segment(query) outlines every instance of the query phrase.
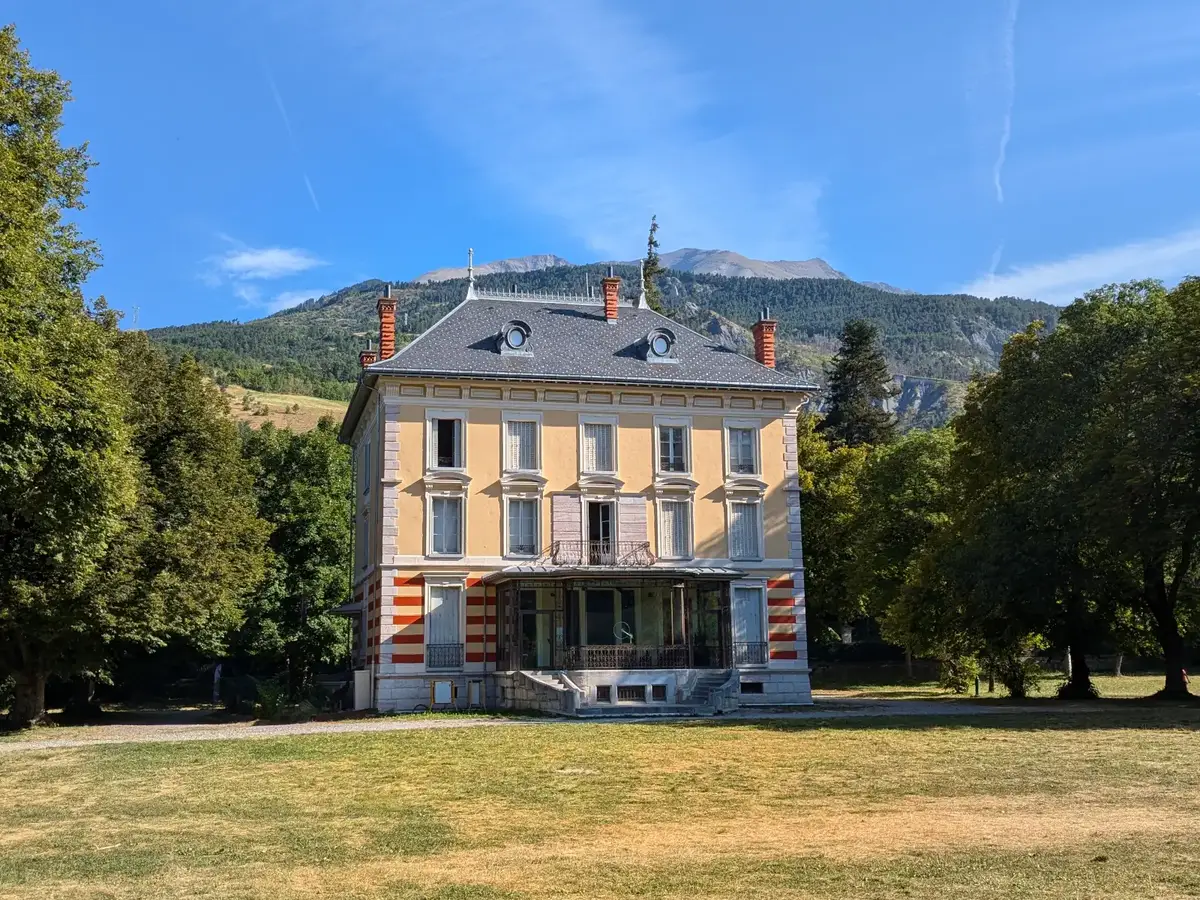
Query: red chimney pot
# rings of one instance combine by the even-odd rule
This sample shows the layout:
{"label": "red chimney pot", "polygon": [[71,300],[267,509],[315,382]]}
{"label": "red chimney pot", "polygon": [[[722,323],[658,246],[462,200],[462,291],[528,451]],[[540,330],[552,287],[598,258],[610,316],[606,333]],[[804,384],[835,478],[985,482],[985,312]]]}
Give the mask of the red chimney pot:
{"label": "red chimney pot", "polygon": [[610,274],[602,280],[605,309],[605,317],[608,322],[615,323],[618,318],[619,294],[621,279]]}
{"label": "red chimney pot", "polygon": [[377,309],[379,317],[380,336],[379,359],[386,360],[395,354],[395,319],[396,301],[391,297],[391,285],[385,285],[383,294],[377,302]]}
{"label": "red chimney pot", "polygon": [[777,321],[770,319],[770,308],[764,307],[761,312],[759,321],[754,325],[752,330],[755,344],[755,358],[761,364],[769,368],[775,368],[776,362],[776,337]]}

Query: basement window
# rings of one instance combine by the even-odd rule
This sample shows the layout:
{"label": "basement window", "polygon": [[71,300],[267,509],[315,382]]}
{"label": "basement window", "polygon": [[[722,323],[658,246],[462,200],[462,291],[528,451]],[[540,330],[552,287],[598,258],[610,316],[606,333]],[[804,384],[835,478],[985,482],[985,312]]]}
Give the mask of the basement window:
{"label": "basement window", "polygon": [[645,702],[645,685],[618,685],[618,701],[635,702]]}
{"label": "basement window", "polygon": [[655,702],[666,702],[667,698],[667,684],[655,684],[651,686],[652,694],[652,700]]}
{"label": "basement window", "polygon": [[740,686],[740,692],[743,694],[755,694],[760,695],[764,693],[764,686],[762,682],[741,681]]}
{"label": "basement window", "polygon": [[596,687],[596,700],[600,703],[612,703],[612,685],[600,685]]}

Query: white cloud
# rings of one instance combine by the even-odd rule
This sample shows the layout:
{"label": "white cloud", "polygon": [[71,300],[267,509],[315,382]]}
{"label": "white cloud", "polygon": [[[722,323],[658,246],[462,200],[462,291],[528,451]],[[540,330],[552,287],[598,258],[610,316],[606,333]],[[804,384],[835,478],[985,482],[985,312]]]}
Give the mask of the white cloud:
{"label": "white cloud", "polygon": [[330,290],[323,288],[315,288],[311,289],[301,289],[289,290],[278,293],[263,306],[271,313],[295,306],[309,299],[320,297],[330,293]]}
{"label": "white cloud", "polygon": [[1015,31],[1020,0],[1010,0],[1003,36],[1003,58],[1006,104],[1004,112],[997,156],[993,168],[993,180],[998,204],[1004,204],[1004,195],[1002,177],[1007,153],[1007,149],[1011,136],[1013,109],[1015,101]]}
{"label": "white cloud", "polygon": [[1156,278],[1170,282],[1188,274],[1200,274],[1200,227],[1164,237],[1136,242],[1075,255],[1061,260],[1015,267],[1006,273],[985,275],[960,288],[960,292],[987,297],[1014,296],[1062,304],[1070,302],[1088,290],[1109,283],[1145,278]]}
{"label": "white cloud", "polygon": [[532,0],[474,3],[401,4],[377,0],[348,7],[302,6],[300,16],[326,15],[348,58],[403,103],[411,105],[441,139],[521,205],[551,217],[602,256],[628,257],[642,252],[650,214],[657,213],[668,246],[731,247],[753,256],[802,258],[820,251],[822,237],[817,214],[820,184],[783,166],[766,164],[755,141],[732,134],[715,135],[699,114],[715,92],[670,43],[648,32],[627,8],[614,8],[593,0],[554,3]]}
{"label": "white cloud", "polygon": [[301,273],[326,264],[320,259],[303,249],[274,247],[262,248],[238,247],[214,259],[214,266],[219,273],[233,279],[272,280]]}

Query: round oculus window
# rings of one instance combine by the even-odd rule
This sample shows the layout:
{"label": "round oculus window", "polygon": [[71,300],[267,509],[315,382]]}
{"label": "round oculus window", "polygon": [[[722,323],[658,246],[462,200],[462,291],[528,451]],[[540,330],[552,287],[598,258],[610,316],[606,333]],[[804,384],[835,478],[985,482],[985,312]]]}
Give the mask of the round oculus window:
{"label": "round oculus window", "polygon": [[514,349],[519,349],[523,347],[526,341],[526,335],[518,328],[512,328],[507,332],[506,339],[509,346]]}
{"label": "round oculus window", "polygon": [[658,356],[667,356],[670,351],[671,344],[669,340],[665,335],[659,334],[654,337],[651,342],[651,348],[653,353]]}

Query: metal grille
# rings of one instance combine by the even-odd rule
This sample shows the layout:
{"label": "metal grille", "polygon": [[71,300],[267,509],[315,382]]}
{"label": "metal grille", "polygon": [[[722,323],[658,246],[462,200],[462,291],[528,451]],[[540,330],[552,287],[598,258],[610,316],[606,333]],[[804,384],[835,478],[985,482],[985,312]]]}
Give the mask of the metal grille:
{"label": "metal grille", "polygon": [[733,647],[733,666],[765,665],[767,661],[767,642],[734,642]]}
{"label": "metal grille", "polygon": [[645,685],[618,685],[617,692],[619,701],[645,702]]}
{"label": "metal grille", "polygon": [[463,664],[464,650],[462,643],[452,644],[426,644],[426,667],[430,669],[444,669],[461,668]]}
{"label": "metal grille", "polygon": [[574,566],[649,566],[654,564],[656,560],[648,542],[586,541],[555,541],[543,555],[541,562],[548,562],[553,565]]}
{"label": "metal grille", "polygon": [[563,669],[633,669],[688,668],[688,649],[686,645],[642,646],[631,644],[615,645],[593,645],[571,646],[563,648],[564,659]]}

